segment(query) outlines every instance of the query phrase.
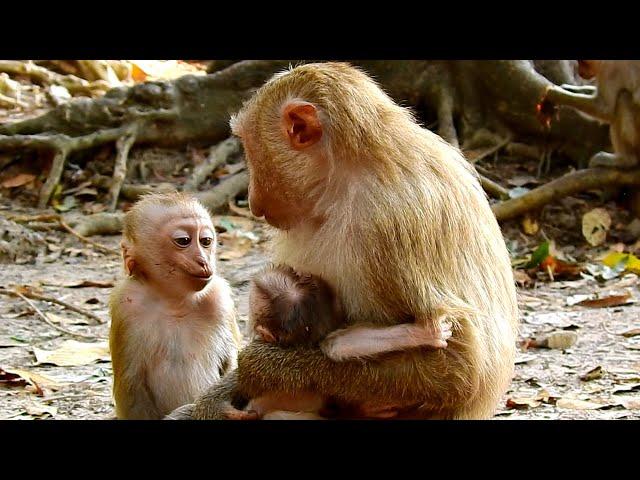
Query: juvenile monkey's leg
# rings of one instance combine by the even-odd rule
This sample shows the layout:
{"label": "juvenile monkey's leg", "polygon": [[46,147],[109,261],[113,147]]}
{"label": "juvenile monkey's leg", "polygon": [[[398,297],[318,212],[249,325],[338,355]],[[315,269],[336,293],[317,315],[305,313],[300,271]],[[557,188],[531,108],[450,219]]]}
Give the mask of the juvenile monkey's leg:
{"label": "juvenile monkey's leg", "polygon": [[331,359],[337,361],[366,357],[371,357],[382,353],[402,350],[419,347],[446,348],[447,344],[446,340],[451,336],[451,330],[449,324],[441,324],[440,320],[435,324],[429,321],[422,323],[403,324],[387,327],[363,327],[359,326],[338,330],[329,334],[321,344],[322,351]]}
{"label": "juvenile monkey's leg", "polygon": [[614,119],[610,127],[611,139],[615,153],[599,152],[590,159],[589,167],[607,167],[624,169],[638,167],[638,153],[640,150],[640,108],[637,107],[630,92],[626,90],[622,90],[619,94],[617,99]]}

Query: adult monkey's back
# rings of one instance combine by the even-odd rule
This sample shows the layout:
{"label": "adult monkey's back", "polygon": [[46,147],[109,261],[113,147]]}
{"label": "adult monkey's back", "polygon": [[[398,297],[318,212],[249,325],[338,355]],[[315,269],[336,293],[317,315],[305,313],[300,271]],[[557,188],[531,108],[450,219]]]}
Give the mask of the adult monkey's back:
{"label": "adult monkey's back", "polygon": [[[416,334],[415,326],[429,328],[443,316],[453,322],[453,334],[445,349],[410,348],[366,361],[334,361],[318,349],[282,349],[256,340],[240,353],[237,371],[198,400],[191,414],[196,418],[231,418],[231,398],[253,398],[272,393],[310,391],[351,403],[403,409],[403,416],[419,418],[489,418],[512,378],[517,328],[517,303],[509,257],[498,225],[475,175],[459,151],[416,123],[409,111],[395,104],[366,74],[344,63],[305,64],[275,76],[250,99],[232,121],[233,132],[243,140],[250,175],[249,200],[252,211],[278,229],[274,247],[274,261],[320,276],[334,286],[345,307],[349,323],[383,329],[393,326],[410,339]],[[347,347],[338,335],[322,348],[327,352]]]}

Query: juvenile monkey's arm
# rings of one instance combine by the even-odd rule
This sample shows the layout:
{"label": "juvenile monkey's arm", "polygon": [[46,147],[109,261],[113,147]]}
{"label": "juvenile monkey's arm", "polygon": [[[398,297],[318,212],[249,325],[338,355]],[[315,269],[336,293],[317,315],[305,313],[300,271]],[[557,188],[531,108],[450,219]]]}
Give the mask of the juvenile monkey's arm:
{"label": "juvenile monkey's arm", "polygon": [[592,95],[588,95],[581,93],[576,93],[555,85],[548,88],[545,94],[544,100],[553,104],[572,107],[597,119],[610,123],[612,119],[613,112],[609,110],[597,92]]}

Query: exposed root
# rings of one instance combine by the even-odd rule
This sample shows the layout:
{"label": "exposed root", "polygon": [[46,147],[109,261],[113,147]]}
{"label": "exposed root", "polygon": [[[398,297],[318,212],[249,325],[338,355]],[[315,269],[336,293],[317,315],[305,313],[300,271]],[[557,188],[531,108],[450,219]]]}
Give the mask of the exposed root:
{"label": "exposed root", "polygon": [[445,91],[439,95],[439,100],[437,113],[438,121],[438,134],[448,142],[457,148],[459,145],[458,138],[453,119],[453,100],[449,92]]}
{"label": "exposed root", "polygon": [[4,60],[0,62],[0,72],[16,75],[22,75],[29,76],[38,83],[47,85],[51,84],[60,85],[66,88],[71,93],[75,93],[91,95],[104,92],[112,86],[109,83],[104,81],[88,82],[88,81],[73,75],[63,75],[34,64],[30,61],[20,61]]}
{"label": "exposed root", "polygon": [[120,256],[120,251],[105,246],[93,241],[82,235],[77,232],[72,228],[65,222],[60,217],[59,222],[63,229],[64,229],[71,234],[83,242],[88,244],[102,251],[118,256]]}
{"label": "exposed root", "polygon": [[129,151],[131,147],[135,142],[137,135],[137,129],[135,123],[128,132],[118,139],[116,143],[117,153],[114,165],[113,180],[109,194],[109,210],[113,212],[116,208],[122,186],[126,177],[127,167],[127,160]]}
{"label": "exposed root", "polygon": [[505,200],[509,198],[509,194],[508,190],[492,180],[482,175],[480,175],[481,184],[483,188],[487,193],[493,197],[501,200]]}
{"label": "exposed root", "polygon": [[56,152],[52,164],[48,177],[39,194],[38,208],[44,208],[46,207],[53,192],[56,186],[60,181],[64,168],[68,152],[64,147]]}
{"label": "exposed root", "polygon": [[0,93],[0,106],[4,108],[13,108],[18,107],[23,108],[27,108],[29,105],[15,98]]}
{"label": "exposed root", "polygon": [[77,234],[85,238],[94,235],[112,235],[120,233],[122,230],[124,213],[117,212],[115,213],[100,213],[87,216],[73,225]]}
{"label": "exposed root", "polygon": [[184,183],[184,191],[196,191],[198,187],[214,170],[227,161],[229,157],[240,151],[240,143],[237,138],[231,137],[211,148],[210,152],[206,160],[199,165],[195,167],[189,179]]}
{"label": "exposed root", "polygon": [[[247,192],[249,177],[247,172],[243,171],[226,179],[221,183],[208,191],[195,193],[195,197],[201,201],[212,213],[219,213],[229,208],[229,202],[238,195]],[[124,213],[117,212],[113,213],[100,213],[87,216],[73,224],[75,229],[74,234],[83,241],[90,242],[96,246],[100,245],[85,238],[92,235],[112,235],[119,234],[122,230]],[[137,195],[161,190],[157,187],[150,191],[149,186],[129,186],[123,185],[123,196],[131,198],[134,190]],[[119,254],[121,253],[107,247],[99,246],[112,253]],[[175,191],[175,187],[169,184],[162,184],[171,191]],[[129,187],[133,191],[126,191]]]}
{"label": "exposed root", "polygon": [[238,195],[246,192],[248,188],[249,180],[248,172],[243,171],[225,180],[220,184],[208,191],[204,192],[200,192],[195,195],[212,213],[217,213],[226,209],[230,200],[234,198]]}
{"label": "exposed root", "polygon": [[528,211],[539,209],[543,206],[560,198],[593,189],[600,189],[615,186],[640,186],[640,170],[625,171],[612,169],[594,168],[573,172],[539,187],[517,198],[496,204],[492,206],[493,211],[499,221],[508,220],[519,216]]}

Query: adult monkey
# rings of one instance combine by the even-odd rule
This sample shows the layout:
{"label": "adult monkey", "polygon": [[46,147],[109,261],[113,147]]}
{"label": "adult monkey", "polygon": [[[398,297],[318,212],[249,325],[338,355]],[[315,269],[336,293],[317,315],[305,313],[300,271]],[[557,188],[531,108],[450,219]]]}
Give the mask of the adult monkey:
{"label": "adult monkey", "polygon": [[[251,211],[278,229],[274,246],[274,261],[322,277],[336,289],[351,327],[330,336],[319,349],[299,347],[285,349],[256,339],[239,354],[238,368],[173,418],[231,418],[243,401],[258,398],[283,398],[282,410],[296,410],[295,397],[313,393],[360,405],[373,416],[400,416],[408,418],[490,418],[513,373],[518,312],[510,261],[501,232],[475,174],[460,152],[433,133],[419,126],[408,110],[397,105],[364,73],[344,63],[307,64],[273,76],[231,121],[233,132],[242,139],[250,174],[249,199]],[[381,340],[393,351],[366,361],[329,358],[335,351],[344,351],[352,340],[362,342],[368,339],[377,351]],[[446,349],[408,348],[420,344],[419,336],[437,331],[443,317],[454,323]]]}

